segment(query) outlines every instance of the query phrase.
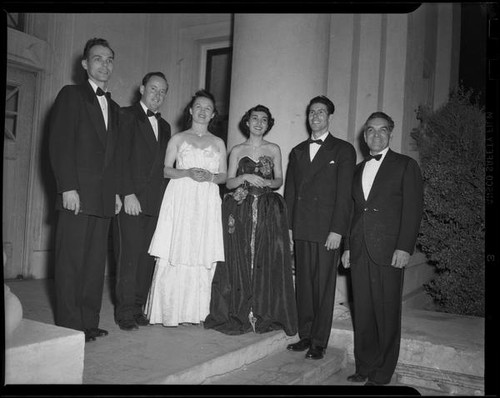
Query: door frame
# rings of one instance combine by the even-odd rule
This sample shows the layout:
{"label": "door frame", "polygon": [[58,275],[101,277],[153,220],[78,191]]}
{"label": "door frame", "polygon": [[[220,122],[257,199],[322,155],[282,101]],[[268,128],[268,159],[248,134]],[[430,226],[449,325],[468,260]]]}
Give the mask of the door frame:
{"label": "door frame", "polygon": [[25,215],[23,236],[24,235],[20,268],[22,277],[30,277],[32,273],[32,267],[30,261],[32,256],[34,236],[32,231],[34,223],[33,224],[34,199],[33,195],[35,181],[36,165],[40,158],[37,155],[39,151],[39,147],[40,111],[41,82],[40,75],[41,70],[37,68],[7,59],[6,66],[6,77],[5,84],[7,85],[9,81],[8,76],[8,72],[9,68],[15,69],[22,72],[33,74],[35,82],[34,87],[34,92],[33,115],[30,134],[31,134],[29,153],[28,173],[27,177]]}

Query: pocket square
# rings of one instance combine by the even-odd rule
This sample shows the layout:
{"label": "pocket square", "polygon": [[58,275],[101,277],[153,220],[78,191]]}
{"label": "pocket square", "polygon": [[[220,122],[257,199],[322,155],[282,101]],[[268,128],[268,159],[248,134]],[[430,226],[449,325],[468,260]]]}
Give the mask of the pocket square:
{"label": "pocket square", "polygon": [[332,160],[328,163],[331,164],[335,164],[335,162],[336,161]]}

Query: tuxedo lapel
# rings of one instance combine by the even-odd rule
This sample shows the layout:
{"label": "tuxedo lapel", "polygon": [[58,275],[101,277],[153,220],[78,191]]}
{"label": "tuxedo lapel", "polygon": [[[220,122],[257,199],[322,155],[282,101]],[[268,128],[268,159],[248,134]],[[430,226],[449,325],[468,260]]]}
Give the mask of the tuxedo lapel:
{"label": "tuxedo lapel", "polygon": [[[324,142],[321,146],[310,164],[309,171],[309,177],[313,176],[324,167],[327,166],[332,159],[332,155],[334,147],[334,138],[329,133]],[[307,154],[310,159],[309,153],[307,153]]]}
{"label": "tuxedo lapel", "polygon": [[[104,117],[102,113],[100,105],[96,95],[90,83],[86,82],[84,86],[84,90],[85,106],[88,113],[91,121],[97,133],[102,144],[106,146],[106,129]],[[110,111],[110,104],[108,104],[108,116]],[[108,117],[108,123],[110,120]]]}
{"label": "tuxedo lapel", "polygon": [[118,105],[113,103],[112,100],[108,100],[108,127],[105,138],[106,140],[106,149],[105,164],[108,165],[113,158],[118,134],[118,126],[119,110]]}
{"label": "tuxedo lapel", "polygon": [[393,152],[389,149],[385,157],[382,162],[373,182],[373,184],[370,190],[370,193],[367,199],[367,203],[372,198],[376,196],[380,189],[381,184],[380,181],[384,181],[387,179],[387,175],[390,174],[393,166],[394,157],[393,156]]}
{"label": "tuxedo lapel", "polygon": [[[159,145],[153,130],[153,128],[149,119],[145,113],[139,102],[136,106],[136,111],[138,115],[138,122],[140,131],[146,142],[153,156],[156,156],[159,149]],[[160,123],[158,120],[158,130],[160,130]]]}
{"label": "tuxedo lapel", "polygon": [[158,122],[158,135],[159,135],[158,139],[160,151],[160,153],[165,153],[166,148],[168,143],[169,136],[169,132],[167,128],[168,125],[166,123],[162,118]]}
{"label": "tuxedo lapel", "polygon": [[362,177],[366,161],[363,161],[358,167],[355,173],[354,172],[353,180],[352,195],[355,200],[355,202],[365,202],[364,194],[362,184]]}
{"label": "tuxedo lapel", "polygon": [[307,142],[303,142],[302,144],[297,147],[296,151],[297,157],[298,169],[302,171],[309,170],[311,162],[310,163],[309,152],[309,146]]}

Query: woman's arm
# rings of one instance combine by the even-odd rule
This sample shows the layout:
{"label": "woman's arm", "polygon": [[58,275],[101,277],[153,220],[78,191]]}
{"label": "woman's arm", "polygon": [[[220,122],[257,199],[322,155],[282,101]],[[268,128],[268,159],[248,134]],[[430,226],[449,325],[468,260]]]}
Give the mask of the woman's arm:
{"label": "woman's arm", "polygon": [[194,180],[199,181],[199,178],[197,169],[178,169],[173,167],[176,160],[179,145],[182,141],[182,137],[180,133],[175,135],[169,140],[165,156],[164,167],[164,177],[166,178],[175,179],[187,177],[191,178]]}
{"label": "woman's arm", "polygon": [[240,185],[244,182],[244,180],[241,175],[236,177],[238,157],[239,145],[234,147],[230,153],[229,158],[229,166],[227,172],[226,187],[229,189],[234,189]]}
{"label": "woman's arm", "polygon": [[227,163],[226,165],[227,154],[224,142],[220,138],[217,141],[220,153],[220,157],[219,168],[218,173],[211,174],[210,181],[216,184],[222,184],[226,182],[227,176]]}
{"label": "woman's arm", "polygon": [[274,165],[273,169],[274,179],[266,180],[267,186],[273,189],[279,188],[283,184],[282,165],[282,161],[280,148],[277,144],[273,144],[272,147],[273,157],[273,161]]}

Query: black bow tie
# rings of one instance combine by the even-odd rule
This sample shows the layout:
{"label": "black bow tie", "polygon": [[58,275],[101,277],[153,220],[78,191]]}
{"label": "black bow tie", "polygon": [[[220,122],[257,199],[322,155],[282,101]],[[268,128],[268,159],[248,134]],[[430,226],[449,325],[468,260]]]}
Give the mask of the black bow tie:
{"label": "black bow tie", "polygon": [[310,144],[314,144],[312,143],[316,144],[321,145],[323,144],[323,140],[320,139],[316,140],[315,140],[311,138],[310,138],[306,141]]}
{"label": "black bow tie", "polygon": [[101,96],[105,95],[108,100],[111,99],[111,93],[109,92],[104,92],[99,86],[96,91],[96,94],[97,96]]}
{"label": "black bow tie", "polygon": [[147,108],[147,112],[146,112],[148,117],[150,117],[155,116],[157,119],[158,121],[161,117],[161,113],[159,112],[155,113],[148,109]]}
{"label": "black bow tie", "polygon": [[368,161],[374,159],[377,161],[378,161],[382,158],[382,154],[379,154],[375,155],[368,155],[366,159],[366,161]]}

